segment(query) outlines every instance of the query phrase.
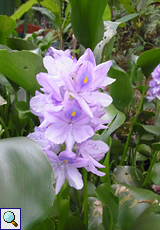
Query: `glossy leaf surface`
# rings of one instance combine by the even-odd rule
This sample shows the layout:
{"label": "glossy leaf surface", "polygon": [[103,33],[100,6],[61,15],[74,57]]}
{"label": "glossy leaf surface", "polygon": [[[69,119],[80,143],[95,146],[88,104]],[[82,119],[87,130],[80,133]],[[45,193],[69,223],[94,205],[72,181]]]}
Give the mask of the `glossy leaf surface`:
{"label": "glossy leaf surface", "polygon": [[91,48],[93,51],[97,44],[102,38],[103,37],[104,29],[103,21],[102,19],[105,8],[107,4],[107,0],[100,0],[102,1],[97,0],[91,1],[93,0],[87,0],[89,1],[84,0],[78,1],[80,0],[69,0],[69,1],[71,5],[71,22],[73,30],[73,32],[79,43],[83,45],[86,48]]}
{"label": "glossy leaf surface", "polygon": [[148,208],[139,216],[135,222],[134,226],[133,226],[132,230],[159,230],[160,226],[160,206],[157,204],[153,205]]}
{"label": "glossy leaf surface", "polygon": [[124,183],[134,187],[142,188],[141,187],[144,181],[144,179],[143,175],[140,170],[137,169],[131,166],[118,166],[118,167],[114,169],[112,176],[112,181],[113,179],[114,183]]}
{"label": "glossy leaf surface", "polygon": [[146,78],[149,78],[150,75],[156,67],[160,62],[160,49],[153,49],[145,52],[138,58],[137,63],[141,68]]}
{"label": "glossy leaf surface", "polygon": [[111,96],[113,99],[113,103],[114,105],[117,109],[122,111],[123,110],[128,106],[131,100],[132,96],[132,89],[131,84],[129,80],[129,78],[126,73],[117,69],[111,68],[108,73],[108,76],[112,78],[116,79],[116,81],[112,83],[109,87],[109,91]]}
{"label": "glossy leaf surface", "polygon": [[117,227],[124,230],[131,230],[137,218],[149,207],[154,203],[159,202],[160,200],[160,199],[159,195],[158,195],[153,192],[146,189],[135,188],[130,186],[123,183],[119,183],[121,184],[116,184],[111,187],[115,190],[115,195],[119,197],[120,203],[119,210],[119,214],[117,220]]}
{"label": "glossy leaf surface", "polygon": [[32,95],[36,94],[35,93],[35,90],[39,90],[40,88],[39,84],[37,83],[36,76],[39,72],[46,72],[46,71],[43,65],[43,58],[40,56],[35,54],[28,51],[16,51],[10,52],[6,50],[0,50],[0,61],[1,59],[0,66],[0,72],[8,78],[10,79],[17,84],[22,87],[26,90]]}
{"label": "glossy leaf surface", "polygon": [[12,19],[9,17],[5,15],[0,15],[0,26],[1,24],[0,29],[0,44],[5,45],[6,43],[6,38],[10,36],[11,33],[14,29],[16,25],[16,22]]}
{"label": "glossy leaf surface", "polygon": [[21,208],[21,228],[27,230],[32,230],[34,226],[35,226],[44,220],[47,216],[54,201],[55,192],[53,188],[54,180],[53,171],[48,159],[46,155],[42,150],[40,146],[35,142],[25,137],[20,137],[16,138],[4,139],[0,140],[0,182],[1,186],[0,201],[0,208]]}

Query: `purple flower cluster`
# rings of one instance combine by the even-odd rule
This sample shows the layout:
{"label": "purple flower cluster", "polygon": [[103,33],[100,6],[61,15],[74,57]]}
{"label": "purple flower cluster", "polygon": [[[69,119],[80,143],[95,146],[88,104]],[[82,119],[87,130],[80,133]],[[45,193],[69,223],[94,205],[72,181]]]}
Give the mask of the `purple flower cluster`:
{"label": "purple flower cluster", "polygon": [[149,101],[153,100],[156,96],[160,101],[160,63],[154,70],[152,73],[152,79],[149,83],[149,86],[150,88],[148,92],[151,95],[147,97]]}
{"label": "purple flower cluster", "polygon": [[87,49],[84,54],[80,57],[78,61],[70,55],[70,50],[60,51],[50,47],[47,53],[43,60],[44,65],[48,72],[49,73],[39,73],[37,76],[38,83],[42,86],[41,90],[43,93],[37,91],[35,96],[31,99],[30,104],[32,112],[39,117],[41,123],[39,127],[35,127],[35,132],[28,135],[28,137],[38,142],[46,153],[51,163],[54,173],[56,181],[56,185],[55,189],[57,195],[67,178],[69,185],[77,189],[81,189],[83,186],[82,176],[78,170],[78,168],[84,167],[86,170],[103,177],[105,174],[96,169],[105,167],[97,161],[102,159],[109,148],[105,143],[99,140],[90,140],[97,130],[107,128],[105,124],[109,122],[101,119],[101,117],[106,113],[104,108],[112,103],[112,98],[105,92],[100,92],[98,89],[110,84],[115,80],[106,76],[112,64],[111,60],[96,66],[95,59],[91,50]]}

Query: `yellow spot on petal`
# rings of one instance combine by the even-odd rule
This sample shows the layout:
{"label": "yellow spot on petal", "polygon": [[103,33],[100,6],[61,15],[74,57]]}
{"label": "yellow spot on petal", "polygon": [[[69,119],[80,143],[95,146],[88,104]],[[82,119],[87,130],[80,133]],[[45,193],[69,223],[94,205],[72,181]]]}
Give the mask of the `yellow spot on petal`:
{"label": "yellow spot on petal", "polygon": [[68,160],[64,160],[64,162],[68,163]]}
{"label": "yellow spot on petal", "polygon": [[71,114],[72,118],[73,117],[77,114],[76,113],[74,110]]}
{"label": "yellow spot on petal", "polygon": [[88,80],[87,75],[83,81],[84,84],[88,82]]}

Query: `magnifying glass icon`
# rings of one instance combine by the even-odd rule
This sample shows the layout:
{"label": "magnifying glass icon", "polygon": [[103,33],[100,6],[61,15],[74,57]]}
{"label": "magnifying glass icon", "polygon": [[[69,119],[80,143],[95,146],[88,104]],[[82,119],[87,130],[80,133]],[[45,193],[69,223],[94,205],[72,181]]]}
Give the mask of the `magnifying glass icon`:
{"label": "magnifying glass icon", "polygon": [[8,211],[4,213],[3,217],[4,221],[8,223],[12,223],[16,228],[18,225],[15,221],[15,216],[13,212],[9,211]]}

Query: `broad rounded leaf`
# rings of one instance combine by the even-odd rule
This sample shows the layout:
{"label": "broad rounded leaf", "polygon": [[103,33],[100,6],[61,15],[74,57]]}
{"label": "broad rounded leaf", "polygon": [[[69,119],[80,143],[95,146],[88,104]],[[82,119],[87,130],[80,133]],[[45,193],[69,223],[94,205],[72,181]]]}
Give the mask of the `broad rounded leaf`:
{"label": "broad rounded leaf", "polygon": [[160,175],[159,177],[160,171],[160,162],[158,162],[154,164],[151,172],[151,178],[154,184],[155,183],[156,185],[160,185]]}
{"label": "broad rounded leaf", "polygon": [[111,187],[115,190],[115,195],[119,197],[120,203],[119,210],[119,214],[117,220],[117,227],[124,230],[131,230],[136,220],[144,211],[146,209],[155,203],[160,202],[160,198],[159,195],[158,195],[153,192],[146,189],[135,188],[130,186],[123,183],[119,183],[121,184],[116,184]]}
{"label": "broad rounded leaf", "polygon": [[155,204],[148,208],[139,216],[135,222],[134,226],[133,226],[132,230],[159,230],[160,228],[160,206]]}
{"label": "broad rounded leaf", "polygon": [[117,166],[119,167],[115,168],[112,175],[112,179],[114,183],[124,183],[134,187],[142,188],[141,187],[144,181],[144,178],[142,172],[134,167],[130,166]]}
{"label": "broad rounded leaf", "polygon": [[108,73],[108,76],[117,80],[109,86],[109,90],[110,94],[113,99],[113,103],[114,105],[117,109],[122,111],[123,110],[128,106],[132,98],[132,89],[131,84],[129,78],[126,73],[117,69],[115,69],[111,67],[111,68]]}
{"label": "broad rounded leaf", "polygon": [[112,213],[113,218],[114,222],[117,218],[119,210],[119,198],[115,196],[113,191],[109,184],[105,183],[104,183],[100,185],[99,185],[96,190],[96,193],[99,200],[108,207],[109,207]]}
{"label": "broad rounded leaf", "polygon": [[0,208],[21,208],[21,228],[25,230],[30,230],[45,219],[49,213],[51,206],[53,205],[55,193],[53,188],[54,178],[53,171],[48,159],[46,155],[42,150],[40,146],[35,142],[25,137],[20,137],[16,138],[11,138],[0,140],[0,182],[1,186],[0,199]]}
{"label": "broad rounded leaf", "polygon": [[160,151],[160,142],[156,142],[152,144],[153,149],[159,151]]}
{"label": "broad rounded leaf", "polygon": [[146,78],[150,78],[149,77],[153,71],[160,62],[160,49],[153,49],[145,52],[138,58],[137,63],[141,68]]}
{"label": "broad rounded leaf", "polygon": [[138,145],[137,151],[141,154],[147,157],[152,157],[151,150],[151,149],[148,145],[144,144],[139,144],[141,145]]}
{"label": "broad rounded leaf", "polygon": [[135,129],[138,133],[139,132],[140,135],[142,135],[146,133],[147,133],[151,134],[155,136],[159,136],[160,134],[160,129],[158,127],[150,125],[143,125],[137,122],[135,122]]}
{"label": "broad rounded leaf", "polygon": [[22,87],[32,95],[36,94],[35,93],[35,90],[39,90],[40,88],[39,84],[37,83],[36,76],[39,72],[46,72],[46,70],[43,65],[43,58],[40,56],[35,54],[28,51],[12,51],[10,52],[6,50],[0,50],[0,72],[8,78],[10,79],[17,84]]}
{"label": "broad rounded leaf", "polygon": [[20,50],[18,51],[23,50],[33,50],[37,49],[37,46],[32,43],[31,42],[20,38],[15,38],[11,37],[7,39],[7,45],[10,49],[15,50]]}
{"label": "broad rounded leaf", "polygon": [[14,29],[16,25],[16,22],[12,19],[9,17],[5,15],[0,15],[0,26],[1,24],[0,29],[0,44],[1,44],[5,45],[6,43],[6,38],[10,36],[11,33]]}
{"label": "broad rounded leaf", "polygon": [[80,44],[81,44],[86,48],[90,48],[93,50],[99,41],[101,40],[103,36],[104,30],[103,20],[102,19],[105,8],[107,4],[107,0],[100,0],[102,1],[96,0],[93,1],[89,0],[69,0],[69,1],[71,5],[71,22],[74,34]]}

